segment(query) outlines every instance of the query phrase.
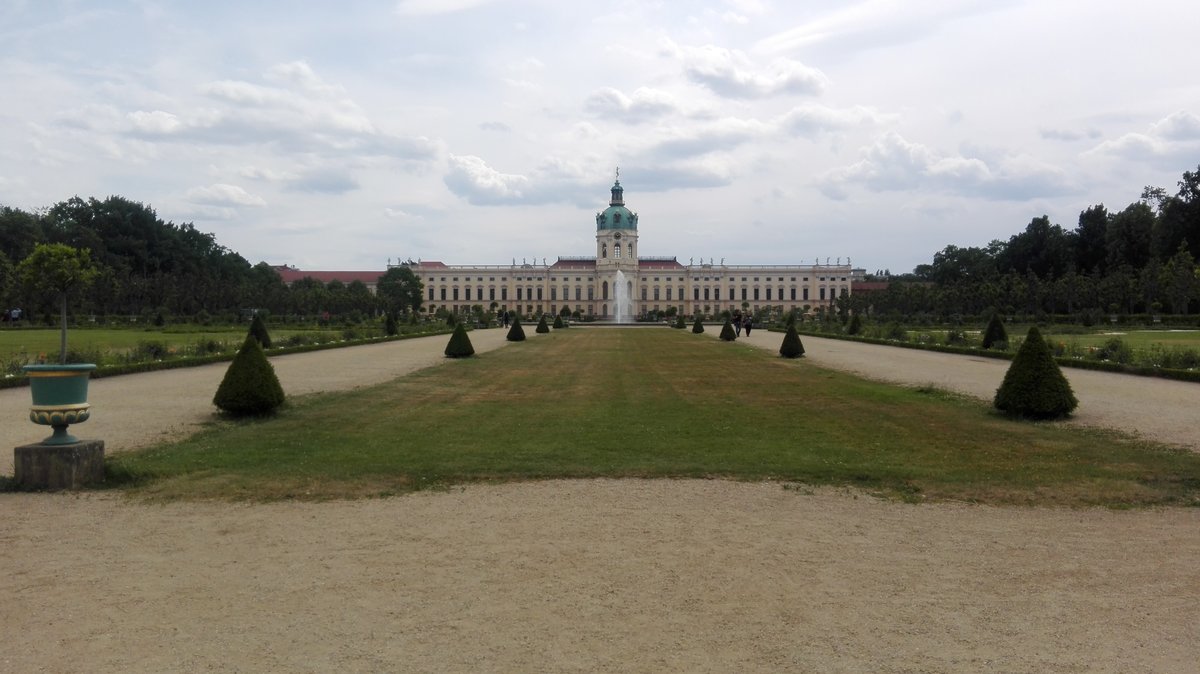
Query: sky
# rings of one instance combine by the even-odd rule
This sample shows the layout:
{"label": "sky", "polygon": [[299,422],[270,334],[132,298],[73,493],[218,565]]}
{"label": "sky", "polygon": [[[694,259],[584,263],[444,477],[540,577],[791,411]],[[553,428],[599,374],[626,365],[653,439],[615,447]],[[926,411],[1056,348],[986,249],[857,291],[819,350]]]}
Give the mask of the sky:
{"label": "sky", "polygon": [[788,1],[344,0],[333,2],[0,0],[0,204],[33,211],[70,198],[117,195],[151,206],[163,221],[193,224],[248,260],[315,270],[376,270],[401,259],[439,260],[451,264],[497,264],[595,254],[595,214],[605,208],[618,166],[627,206],[638,214],[641,254],[742,264],[807,264],[827,258],[874,270],[908,271],[948,245],[979,246],[1016,234],[1038,215],[1073,230],[1081,210],[1100,202],[1116,211],[1137,200],[1147,184],[1174,190],[1182,173],[1200,166],[1200,81],[1194,66],[1200,2],[1156,0],[938,0]]}

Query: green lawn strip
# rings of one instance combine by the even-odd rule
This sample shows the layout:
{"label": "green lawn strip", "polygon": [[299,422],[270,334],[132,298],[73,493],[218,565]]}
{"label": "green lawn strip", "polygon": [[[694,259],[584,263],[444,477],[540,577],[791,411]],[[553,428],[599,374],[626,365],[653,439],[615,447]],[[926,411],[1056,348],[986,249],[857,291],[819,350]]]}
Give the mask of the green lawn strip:
{"label": "green lawn strip", "polygon": [[818,484],[852,485],[908,499],[961,499],[980,502],[1085,505],[1200,504],[1200,455],[1165,449],[1100,431],[1012,421],[994,414],[982,403],[937,391],[901,388],[774,357],[758,349],[671,330],[596,330],[555,334],[353,392],[312,396],[295,401],[274,419],[243,422],[222,421],[186,442],[109,457],[110,475],[136,495],[163,498],[276,499],[374,496],[466,482],[573,477],[715,477],[788,480]]}

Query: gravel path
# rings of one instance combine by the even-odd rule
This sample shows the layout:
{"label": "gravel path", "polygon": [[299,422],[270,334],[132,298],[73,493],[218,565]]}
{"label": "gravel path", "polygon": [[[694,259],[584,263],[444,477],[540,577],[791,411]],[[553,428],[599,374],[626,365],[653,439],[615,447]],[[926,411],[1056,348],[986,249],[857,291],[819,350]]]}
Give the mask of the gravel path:
{"label": "gravel path", "polygon": [[[1062,368],[1081,404],[1072,418],[1065,423],[1117,429],[1160,442],[1200,450],[1200,384],[1071,368]],[[929,385],[975,397],[990,402],[1004,377],[1010,361],[868,344],[802,335],[806,359],[817,365],[858,374],[875,380],[916,386]],[[743,337],[737,341],[777,353],[784,335],[756,329],[749,339]],[[708,329],[705,334],[719,335],[719,331]]]}
{"label": "gravel path", "polygon": [[[140,504],[113,494],[0,494],[0,672],[418,671],[823,672],[1193,672],[1200,657],[1200,509],[1121,511],[981,507],[952,503],[904,505],[837,489],[785,489],[780,484],[716,481],[562,480],[461,488],[364,501],[254,505],[207,503]],[[88,430],[123,449],[198,427],[211,411],[210,399],[225,366],[94,381],[93,403],[105,411]],[[276,358],[275,365],[290,394],[376,382],[440,361],[445,336],[405,342]],[[854,352],[855,344],[804,338],[812,363],[862,367],[879,377],[886,363],[896,380],[955,388],[978,375],[976,395],[989,396],[1003,369],[968,377],[971,359],[903,350]],[[24,419],[26,389],[0,394],[3,435],[9,446],[41,437]],[[472,333],[478,351],[504,345],[502,330]],[[775,350],[781,336],[758,332],[746,342]],[[910,354],[935,360],[901,367]],[[1148,389],[1175,383],[1138,379]],[[1085,402],[1098,394],[1076,384]]]}
{"label": "gravel path", "polygon": [[[211,365],[91,380],[88,389],[94,415],[87,422],[70,428],[77,437],[103,439],[108,453],[140,448],[168,438],[186,436],[214,418],[213,398],[229,363],[217,363]],[[449,338],[448,334],[353,347],[278,356],[270,358],[287,396],[342,390],[380,383],[446,361],[443,351]],[[28,388],[0,389],[0,419],[7,420],[0,427],[0,449],[39,441],[49,435],[49,428],[28,423],[29,393]],[[472,330],[471,341],[478,354],[507,345],[505,329]],[[12,474],[12,452],[3,450],[0,474]],[[531,327],[525,331],[529,339],[537,336]]]}

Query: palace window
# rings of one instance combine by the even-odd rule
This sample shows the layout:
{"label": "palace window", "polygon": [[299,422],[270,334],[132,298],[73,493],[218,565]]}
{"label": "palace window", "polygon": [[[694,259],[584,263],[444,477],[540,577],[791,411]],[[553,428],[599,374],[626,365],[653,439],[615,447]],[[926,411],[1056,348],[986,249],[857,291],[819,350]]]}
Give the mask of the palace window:
{"label": "palace window", "polygon": [[552,302],[557,300],[557,287],[552,286],[550,290],[551,292],[550,299]]}
{"label": "palace window", "polygon": [[653,294],[653,298],[656,302],[660,300],[660,288],[656,287]]}
{"label": "palace window", "polygon": [[666,300],[672,300],[672,289],[669,285],[666,289]]}
{"label": "palace window", "polygon": [[807,287],[802,289],[802,295],[803,295],[802,299],[805,301],[809,300],[809,290]]}
{"label": "palace window", "polygon": [[435,291],[433,287],[431,286],[428,290],[428,300],[432,301],[433,300],[435,299],[434,295]]}
{"label": "palace window", "polygon": [[700,299],[700,288],[698,287],[694,287],[694,300],[697,301]]}
{"label": "palace window", "polygon": [[614,245],[614,259],[621,259],[621,245],[618,243]]}
{"label": "palace window", "polygon": [[772,299],[772,290],[769,286],[766,289],[766,300],[769,300],[768,301]]}
{"label": "palace window", "polygon": [[453,300],[455,301],[459,300],[459,290],[457,287],[453,288]]}
{"label": "palace window", "polygon": [[760,291],[757,287],[753,289],[753,299],[757,301],[761,298],[759,297]]}
{"label": "palace window", "polygon": [[446,299],[446,290],[444,287],[440,289],[440,299],[443,301],[447,300]]}
{"label": "palace window", "polygon": [[641,299],[646,302],[648,292],[646,287],[642,287],[641,292]]}
{"label": "palace window", "polygon": [[516,290],[516,297],[517,301],[519,301],[523,300],[523,290],[520,286]]}

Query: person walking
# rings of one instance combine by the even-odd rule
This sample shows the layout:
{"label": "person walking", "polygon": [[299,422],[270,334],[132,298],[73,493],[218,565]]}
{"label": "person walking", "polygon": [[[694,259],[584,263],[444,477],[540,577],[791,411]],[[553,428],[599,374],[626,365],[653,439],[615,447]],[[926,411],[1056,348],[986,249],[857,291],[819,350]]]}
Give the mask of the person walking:
{"label": "person walking", "polygon": [[745,317],[743,328],[744,327],[746,337],[748,338],[750,336],[753,325],[752,316],[748,314]]}
{"label": "person walking", "polygon": [[743,326],[743,319],[740,312],[734,312],[732,322],[735,328],[735,335],[740,338]]}

